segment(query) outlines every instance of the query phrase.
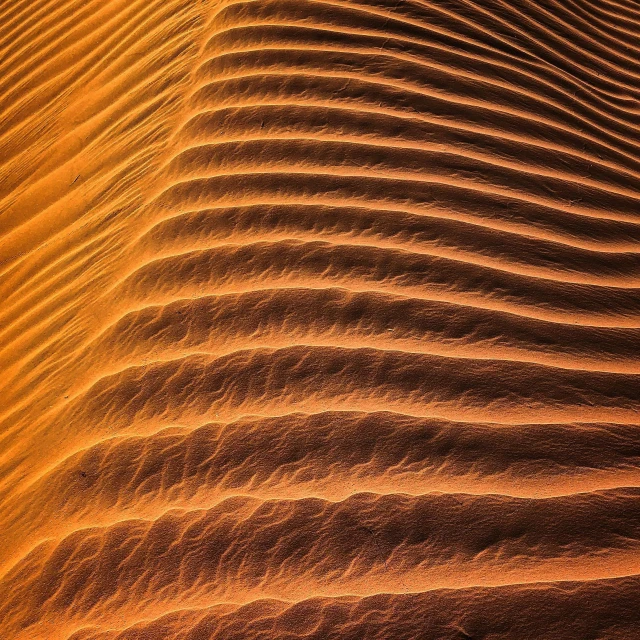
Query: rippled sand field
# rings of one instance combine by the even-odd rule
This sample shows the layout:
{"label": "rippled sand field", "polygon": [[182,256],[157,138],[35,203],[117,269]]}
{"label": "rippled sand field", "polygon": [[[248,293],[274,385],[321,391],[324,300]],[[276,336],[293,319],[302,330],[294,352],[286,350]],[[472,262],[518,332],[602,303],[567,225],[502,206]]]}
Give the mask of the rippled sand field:
{"label": "rippled sand field", "polygon": [[0,634],[1,640],[632,640],[640,638],[640,3],[628,0],[4,0],[0,2]]}

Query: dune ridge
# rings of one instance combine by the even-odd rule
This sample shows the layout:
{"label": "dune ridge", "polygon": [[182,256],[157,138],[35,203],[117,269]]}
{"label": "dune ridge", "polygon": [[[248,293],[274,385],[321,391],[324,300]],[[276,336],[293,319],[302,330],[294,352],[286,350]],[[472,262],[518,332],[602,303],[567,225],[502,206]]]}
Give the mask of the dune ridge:
{"label": "dune ridge", "polygon": [[257,0],[151,1],[20,0],[0,3],[0,366],[3,372],[0,414],[0,636],[14,640],[271,639],[634,639],[640,624],[640,359],[640,6],[631,0]]}

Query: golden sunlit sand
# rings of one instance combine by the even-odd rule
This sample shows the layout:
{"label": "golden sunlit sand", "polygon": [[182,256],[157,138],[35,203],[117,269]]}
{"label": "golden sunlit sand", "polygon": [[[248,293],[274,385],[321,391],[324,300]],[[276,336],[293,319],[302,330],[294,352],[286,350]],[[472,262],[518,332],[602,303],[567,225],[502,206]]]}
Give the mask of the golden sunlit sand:
{"label": "golden sunlit sand", "polygon": [[0,5],[0,631],[1,640],[539,640],[632,640],[640,635],[640,8],[635,0],[4,0]]}

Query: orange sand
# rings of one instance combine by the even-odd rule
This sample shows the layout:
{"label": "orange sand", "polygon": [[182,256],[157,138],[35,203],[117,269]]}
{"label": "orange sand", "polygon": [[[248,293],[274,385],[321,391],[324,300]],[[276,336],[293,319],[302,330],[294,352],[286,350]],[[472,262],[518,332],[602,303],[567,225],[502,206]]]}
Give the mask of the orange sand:
{"label": "orange sand", "polygon": [[634,640],[640,631],[640,3],[628,0],[5,0],[0,3],[0,634],[1,640],[414,640]]}

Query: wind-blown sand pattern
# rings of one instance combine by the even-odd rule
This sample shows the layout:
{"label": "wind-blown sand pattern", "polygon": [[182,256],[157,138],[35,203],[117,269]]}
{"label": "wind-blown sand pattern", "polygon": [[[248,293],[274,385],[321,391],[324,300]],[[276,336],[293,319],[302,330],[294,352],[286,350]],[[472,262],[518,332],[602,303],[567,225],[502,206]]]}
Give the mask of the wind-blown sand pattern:
{"label": "wind-blown sand pattern", "polygon": [[13,640],[284,639],[634,639],[640,634],[640,4],[630,0],[6,0],[0,3],[0,366],[3,372],[0,438],[0,637]]}

